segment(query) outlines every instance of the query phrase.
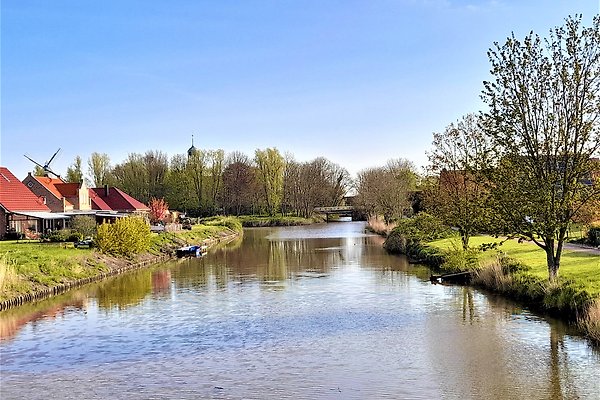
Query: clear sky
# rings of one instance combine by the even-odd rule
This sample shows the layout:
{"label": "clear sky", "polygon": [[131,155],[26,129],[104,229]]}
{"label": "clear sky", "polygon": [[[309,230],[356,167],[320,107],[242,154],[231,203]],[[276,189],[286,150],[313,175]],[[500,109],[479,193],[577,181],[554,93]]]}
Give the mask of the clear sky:
{"label": "clear sky", "polygon": [[70,0],[1,0],[1,163],[22,179],[34,166],[22,156],[26,154],[43,163],[59,146],[63,149],[51,166],[62,174],[78,154],[85,162],[93,151],[110,154],[112,164],[123,161],[129,153],[162,150],[170,156],[187,151],[193,133],[196,146],[205,149],[241,150],[252,157],[256,148],[276,147],[304,162],[321,155],[347,168],[353,174],[363,168],[383,165],[389,158],[407,158],[419,166],[425,165],[432,134],[465,114],[483,109],[479,96],[483,81],[489,78],[489,64],[486,53],[495,41],[504,41],[513,30],[520,39],[531,30],[545,36],[551,27],[561,25],[568,14],[582,13],[586,26],[599,10],[599,0],[346,0],[274,1],[114,0],[92,1]]}

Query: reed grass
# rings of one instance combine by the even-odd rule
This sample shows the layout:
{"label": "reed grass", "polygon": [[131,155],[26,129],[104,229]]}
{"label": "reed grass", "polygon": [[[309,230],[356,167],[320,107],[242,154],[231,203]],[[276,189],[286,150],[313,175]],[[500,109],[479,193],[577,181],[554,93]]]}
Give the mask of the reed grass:
{"label": "reed grass", "polygon": [[588,308],[582,318],[580,318],[579,323],[580,328],[585,332],[588,337],[597,343],[600,343],[600,299],[596,299]]}
{"label": "reed grass", "polygon": [[367,221],[367,229],[377,234],[384,236],[388,236],[389,234],[397,225],[396,223],[386,224],[385,221],[376,217],[369,217]]}
{"label": "reed grass", "polygon": [[0,256],[0,293],[11,290],[11,288],[18,284],[19,278],[15,268],[15,262],[9,257],[8,253],[5,253]]}

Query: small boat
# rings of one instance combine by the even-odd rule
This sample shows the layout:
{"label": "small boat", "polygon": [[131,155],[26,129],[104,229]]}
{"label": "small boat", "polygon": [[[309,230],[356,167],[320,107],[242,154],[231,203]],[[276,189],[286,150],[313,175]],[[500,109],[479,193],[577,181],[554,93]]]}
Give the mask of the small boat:
{"label": "small boat", "polygon": [[208,247],[205,245],[192,245],[190,246],[185,246],[180,248],[176,250],[176,253],[177,257],[199,257],[204,255],[207,251]]}

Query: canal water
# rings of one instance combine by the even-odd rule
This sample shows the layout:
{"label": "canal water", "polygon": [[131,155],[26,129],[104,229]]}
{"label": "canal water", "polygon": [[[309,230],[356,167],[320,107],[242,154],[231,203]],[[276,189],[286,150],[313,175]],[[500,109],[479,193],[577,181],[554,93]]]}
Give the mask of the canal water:
{"label": "canal water", "polygon": [[600,353],[565,325],[533,313],[512,302],[467,287],[431,285],[427,268],[409,265],[404,258],[385,254],[380,237],[364,234],[364,224],[353,222],[301,227],[248,229],[242,239],[213,250],[204,258],[179,260],[114,278],[45,301],[0,313],[0,398],[7,399],[497,399],[600,399]]}

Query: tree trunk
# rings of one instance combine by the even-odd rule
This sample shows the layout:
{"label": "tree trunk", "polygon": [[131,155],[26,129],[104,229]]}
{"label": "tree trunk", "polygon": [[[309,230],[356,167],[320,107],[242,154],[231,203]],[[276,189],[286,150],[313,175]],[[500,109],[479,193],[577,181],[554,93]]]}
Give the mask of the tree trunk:
{"label": "tree trunk", "polygon": [[549,279],[550,282],[555,282],[558,277],[559,266],[560,260],[560,256],[555,256],[554,241],[552,240],[547,242],[546,249],[545,248],[547,259],[547,264]]}
{"label": "tree trunk", "polygon": [[468,248],[469,241],[470,237],[470,235],[468,231],[461,228],[459,228],[459,233],[461,237],[461,239],[463,250],[467,250]]}

